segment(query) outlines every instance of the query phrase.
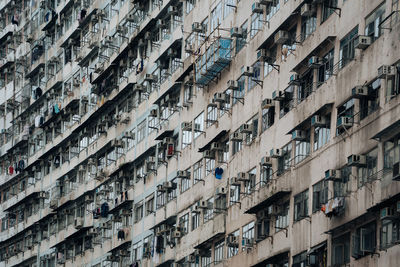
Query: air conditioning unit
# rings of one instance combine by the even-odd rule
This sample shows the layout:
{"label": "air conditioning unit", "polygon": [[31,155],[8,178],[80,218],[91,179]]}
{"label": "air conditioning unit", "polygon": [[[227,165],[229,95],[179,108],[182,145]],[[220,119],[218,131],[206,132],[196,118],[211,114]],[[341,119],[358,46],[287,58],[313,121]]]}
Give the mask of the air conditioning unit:
{"label": "air conditioning unit", "polygon": [[353,125],[352,119],[351,117],[341,116],[343,117],[339,117],[337,123],[337,127],[341,127],[347,129],[347,128],[351,128]]}
{"label": "air conditioning unit", "polygon": [[125,133],[124,131],[122,138],[133,139],[135,139],[135,133],[127,131]]}
{"label": "air conditioning unit", "polygon": [[236,185],[241,185],[241,181],[238,181],[240,180],[236,177],[232,177],[230,180],[230,184],[233,185],[238,186]]}
{"label": "air conditioning unit", "polygon": [[146,74],[144,80],[150,82],[156,82],[157,80],[157,76],[152,74]]}
{"label": "air conditioning unit", "polygon": [[74,227],[75,229],[79,229],[83,227],[83,218],[76,218],[74,222]]}
{"label": "air conditioning unit", "polygon": [[104,64],[102,63],[96,63],[95,66],[94,72],[97,73],[101,73],[104,69]]}
{"label": "air conditioning unit", "polygon": [[262,5],[268,6],[274,3],[274,0],[258,0],[258,3]]}
{"label": "air conditioning unit", "polygon": [[268,214],[272,216],[279,216],[284,215],[284,210],[282,206],[280,205],[271,205],[269,209]]}
{"label": "air conditioning unit", "polygon": [[354,166],[361,167],[366,166],[366,156],[364,155],[353,155],[355,154],[351,155],[347,158],[347,165],[350,166]]}
{"label": "air conditioning unit", "polygon": [[117,147],[121,148],[124,147],[124,142],[121,140],[115,139],[111,141],[111,146],[113,147]]}
{"label": "air conditioning unit", "polygon": [[178,13],[178,8],[174,6],[169,6],[167,11],[168,15],[177,15]]}
{"label": "air conditioning unit", "polygon": [[256,218],[259,220],[261,220],[269,217],[269,214],[267,210],[263,209],[261,210],[259,210],[256,215]]}
{"label": "air conditioning unit", "polygon": [[378,68],[378,78],[385,79],[388,77],[393,76],[396,74],[396,68],[395,66],[383,65],[382,66]]}
{"label": "air conditioning unit", "polygon": [[225,195],[226,195],[227,191],[226,193],[226,188],[224,187],[218,187],[220,188],[216,188],[215,193],[216,196]]}
{"label": "air conditioning unit", "polygon": [[173,238],[181,238],[182,236],[182,232],[177,230],[175,230],[172,235]]}
{"label": "air conditioning unit", "polygon": [[53,209],[53,210],[58,208],[58,199],[51,199],[50,202],[50,208]]}
{"label": "air conditioning unit", "polygon": [[190,179],[190,173],[187,171],[180,170],[178,171],[177,172],[177,178],[188,179]]}
{"label": "air conditioning unit", "polygon": [[232,80],[228,80],[227,85],[228,85],[228,89],[235,90],[237,90],[239,87],[238,81]]}
{"label": "air conditioning unit", "polygon": [[213,151],[222,151],[223,149],[223,145],[219,142],[212,142],[211,145],[210,150]]}
{"label": "air conditioning unit", "polygon": [[315,7],[310,4],[304,4],[301,8],[301,16],[307,17],[313,15],[315,12]]}
{"label": "air conditioning unit", "polygon": [[247,66],[245,66],[243,70],[243,75],[248,77],[252,77],[254,72],[254,71],[253,67]]}
{"label": "air conditioning unit", "polygon": [[150,112],[149,116],[154,118],[158,117],[158,113],[157,109],[151,109]]}
{"label": "air conditioning unit", "polygon": [[232,234],[231,234],[229,235],[228,235],[226,240],[228,248],[229,247],[238,247],[239,243],[238,245],[239,240],[238,242],[238,236],[236,236]]}
{"label": "air conditioning unit", "polygon": [[289,33],[286,31],[281,30],[277,32],[274,37],[274,40],[276,44],[282,44],[286,43],[289,39]]}
{"label": "air conditioning unit", "polygon": [[174,188],[174,186],[172,182],[163,182],[163,185],[162,183],[163,188],[169,190]]}
{"label": "air conditioning unit", "polygon": [[201,33],[205,32],[205,28],[203,24],[199,22],[194,22],[192,25],[192,31],[195,32]]}
{"label": "air conditioning unit", "polygon": [[398,163],[394,163],[393,166],[393,174],[392,179],[396,181],[400,181],[400,162],[396,162]]}
{"label": "air conditioning unit", "polygon": [[240,133],[242,133],[251,134],[253,131],[253,125],[251,124],[242,124],[239,129]]}
{"label": "air conditioning unit", "polygon": [[116,32],[122,34],[126,34],[127,30],[127,27],[121,25],[117,25],[116,28]]}
{"label": "air conditioning unit", "polygon": [[239,181],[249,181],[250,179],[250,174],[245,172],[239,172],[237,177]]}
{"label": "air conditioning unit", "polygon": [[163,143],[167,145],[168,144],[174,144],[174,139],[170,137],[166,137],[163,139]]}
{"label": "air conditioning unit", "polygon": [[270,152],[270,157],[274,158],[278,158],[282,156],[282,152],[281,149],[271,149]]}
{"label": "air conditioning unit", "polygon": [[181,126],[182,131],[192,131],[192,122],[183,122],[182,121]]}
{"label": "air conditioning unit", "polygon": [[196,256],[192,254],[193,255],[189,255],[187,261],[190,263],[195,263],[196,261]]}
{"label": "air conditioning unit", "polygon": [[204,152],[203,150],[203,158],[210,159],[215,159],[215,155],[214,151],[209,150],[205,150]]}
{"label": "air conditioning unit", "polygon": [[245,247],[252,247],[253,245],[253,239],[247,238],[242,238],[242,246]]}
{"label": "air conditioning unit", "polygon": [[143,39],[139,39],[138,42],[138,47],[143,47],[141,48],[145,47],[147,42]]}
{"label": "air conditioning unit", "polygon": [[308,67],[313,68],[319,68],[323,63],[323,59],[320,59],[322,58],[315,56],[313,56],[309,58],[308,63]]}
{"label": "air conditioning unit", "polygon": [[369,46],[370,46],[372,42],[372,38],[370,36],[366,36],[360,35],[356,37],[354,41],[354,47],[357,49],[365,49]]}
{"label": "air conditioning unit", "polygon": [[261,166],[272,166],[272,158],[267,156],[265,156],[261,158],[261,163],[260,161]]}
{"label": "air conditioning unit", "polygon": [[157,28],[162,29],[168,28],[168,25],[165,23],[160,19],[158,19],[156,25]]}
{"label": "air conditioning unit", "polygon": [[263,13],[263,8],[261,4],[259,3],[253,3],[252,6],[252,13],[256,13],[261,14]]}
{"label": "air conditioning unit", "polygon": [[191,54],[193,54],[195,51],[194,45],[190,43],[186,43],[185,46],[185,52]]}
{"label": "air conditioning unit", "polygon": [[243,137],[242,133],[239,133],[235,132],[231,134],[230,139],[232,141],[241,142],[243,141]]}
{"label": "air conditioning unit", "polygon": [[273,100],[268,98],[267,98],[263,100],[261,104],[261,108],[263,109],[267,109],[275,106]]}
{"label": "air conditioning unit", "polygon": [[196,207],[198,209],[206,209],[208,208],[208,204],[207,201],[201,200],[197,202]]}
{"label": "air conditioning unit", "polygon": [[234,27],[232,28],[231,29],[231,37],[234,38],[243,38],[244,36],[244,32],[242,28],[240,27]]}
{"label": "air conditioning unit", "polygon": [[85,202],[88,203],[95,201],[94,200],[94,199],[93,195],[85,195]]}
{"label": "air conditioning unit", "polygon": [[170,47],[167,51],[167,55],[169,58],[173,58],[177,57],[177,51],[175,49],[171,48]]}
{"label": "air conditioning unit", "polygon": [[214,96],[214,101],[218,102],[223,103],[227,102],[227,95],[224,93],[215,93]]}
{"label": "air conditioning unit", "polygon": [[330,170],[325,171],[325,180],[329,180],[328,181],[332,180],[333,181],[342,179],[340,177],[340,171],[338,170],[328,169]]}
{"label": "air conditioning unit", "polygon": [[272,100],[279,101],[281,101],[285,99],[286,97],[285,98],[285,93],[284,91],[276,90],[274,92],[273,90],[272,96]]}
{"label": "air conditioning unit", "polygon": [[395,210],[389,207],[385,207],[380,210],[380,217],[381,221],[388,220],[394,220],[399,218],[398,214],[395,213]]}
{"label": "air conditioning unit", "polygon": [[88,230],[88,234],[91,235],[97,235],[98,233],[98,229],[96,228],[91,228]]}
{"label": "air conditioning unit", "polygon": [[126,18],[127,21],[130,22],[135,22],[136,20],[136,15],[134,14],[128,14]]}
{"label": "air conditioning unit", "polygon": [[139,84],[135,84],[133,89],[135,90],[133,91],[137,91],[141,92],[145,91],[145,87],[143,85]]}
{"label": "air conditioning unit", "polygon": [[105,222],[101,223],[100,224],[100,228],[105,229],[111,229],[111,225]]}
{"label": "air conditioning unit", "polygon": [[352,97],[357,98],[365,97],[368,96],[368,87],[366,86],[357,86],[353,88],[352,89]]}
{"label": "air conditioning unit", "polygon": [[290,76],[290,80],[288,84],[291,85],[300,85],[301,79],[300,81],[300,76],[297,74],[293,74]]}
{"label": "air conditioning unit", "polygon": [[118,262],[119,257],[118,259],[117,257],[113,255],[109,255],[107,256],[106,257],[105,261],[114,262]]}
{"label": "air conditioning unit", "polygon": [[46,192],[42,191],[41,190],[38,194],[38,198],[41,199],[46,199],[47,197],[47,196]]}
{"label": "air conditioning unit", "polygon": [[260,61],[265,62],[271,64],[272,64],[275,58],[271,53],[270,50],[265,49],[261,49],[257,51],[257,60]]}
{"label": "air conditioning unit", "polygon": [[311,125],[315,127],[322,127],[327,125],[327,121],[326,117],[319,115],[315,115],[311,117]]}
{"label": "air conditioning unit", "polygon": [[305,140],[306,138],[307,140],[307,136],[305,131],[301,130],[296,130],[292,132],[292,140],[301,141]]}

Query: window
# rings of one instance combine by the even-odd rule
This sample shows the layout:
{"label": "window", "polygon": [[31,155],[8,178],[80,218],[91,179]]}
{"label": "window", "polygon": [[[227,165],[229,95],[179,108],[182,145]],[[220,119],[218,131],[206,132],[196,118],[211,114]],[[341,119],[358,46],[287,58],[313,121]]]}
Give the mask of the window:
{"label": "window", "polygon": [[315,15],[304,17],[302,17],[301,30],[301,41],[303,41],[309,37],[316,29],[317,21],[316,14],[313,14]]}
{"label": "window", "polygon": [[224,18],[225,18],[231,13],[233,12],[231,11],[235,11],[237,7],[236,6],[236,0],[225,0],[224,7]]}
{"label": "window", "polygon": [[201,267],[210,267],[212,264],[211,252],[211,248],[206,248],[208,249],[203,249],[205,250],[201,253],[205,253],[201,255]]}
{"label": "window", "polygon": [[214,215],[214,208],[213,210],[214,203],[214,199],[213,197],[207,200],[207,208],[204,210],[203,215],[203,223],[205,223],[212,219]]}
{"label": "window", "polygon": [[379,109],[379,93],[381,85],[381,79],[377,79],[367,86],[368,90],[368,96],[360,99],[360,120],[364,119],[365,118],[374,112]]}
{"label": "window", "polygon": [[265,186],[267,184],[272,181],[273,169],[271,165],[266,165],[268,166],[262,166],[261,169],[261,186]]}
{"label": "window", "polygon": [[360,187],[364,185],[365,183],[370,182],[377,179],[377,172],[378,172],[377,168],[377,164],[378,148],[376,148],[369,152],[365,155],[366,159],[366,166],[364,167],[359,167],[357,171],[358,171],[358,186]]}
{"label": "window", "polygon": [[307,266],[307,251],[305,251],[301,253],[294,256],[293,257],[293,262],[292,267],[302,267]]}
{"label": "window", "polygon": [[385,142],[384,145],[384,168],[387,174],[388,175],[392,175],[392,172],[393,164],[398,162],[400,161],[399,157],[400,151],[400,147],[399,136],[396,136],[396,137],[392,139]]}
{"label": "window", "polygon": [[386,221],[382,221],[382,225],[380,231],[380,249],[386,249],[397,244],[400,240],[400,223],[399,221],[385,220]]}
{"label": "window", "polygon": [[258,218],[256,224],[256,241],[260,241],[263,240],[269,236],[270,236],[270,219],[268,218]]}
{"label": "window", "polygon": [[292,142],[289,142],[288,144],[281,148],[282,154],[282,156],[278,158],[278,175],[279,175],[290,169],[292,161]]}
{"label": "window", "polygon": [[387,78],[386,81],[386,101],[388,101],[393,98],[400,94],[400,68],[398,65],[397,68],[397,73],[393,76]]}
{"label": "window", "polygon": [[258,61],[257,62],[253,64],[253,73],[252,77],[249,77],[248,86],[248,91],[249,91],[254,88],[257,84],[261,77],[261,63],[262,62]]}
{"label": "window", "polygon": [[294,157],[295,164],[297,164],[304,160],[305,158],[309,156],[310,152],[310,143],[309,138],[310,134],[310,130],[306,130],[306,133],[307,139],[303,141],[295,141],[295,159]]}
{"label": "window", "polygon": [[354,41],[358,34],[358,26],[357,26],[348,34],[340,41],[340,48],[339,57],[340,63],[339,68],[342,68],[347,65],[350,61],[354,59],[355,52]]}
{"label": "window", "polygon": [[[251,244],[254,240],[254,232],[255,222],[253,221],[247,224],[242,227],[242,240],[246,240],[246,239],[250,241]],[[245,241],[242,241],[242,245],[244,242]]]}
{"label": "window", "polygon": [[148,132],[149,134],[156,130],[157,128],[158,122],[158,118],[156,117],[152,117],[150,118],[149,119],[148,128],[149,128]]}
{"label": "window", "polygon": [[270,54],[273,58],[270,63],[264,62],[264,77],[266,77],[274,69],[273,65],[276,64],[277,47],[275,44],[274,46],[269,48],[270,52]]}
{"label": "window", "polygon": [[246,41],[248,32],[248,22],[247,20],[242,24],[241,28],[243,31],[243,38],[237,38],[236,41],[236,53],[240,53],[238,52],[246,45]]}
{"label": "window", "polygon": [[132,250],[133,260],[138,261],[142,259],[142,245],[141,241],[140,241],[136,243],[132,246]]}
{"label": "window", "polygon": [[[234,155],[242,149],[242,141],[232,141],[232,155]],[[235,131],[235,133],[239,133],[239,129]]]}
{"label": "window", "polygon": [[162,207],[166,204],[165,192],[163,191],[157,191],[156,204],[156,208],[158,209]]}
{"label": "window", "polygon": [[223,238],[222,240],[216,243],[215,242],[214,249],[214,264],[217,264],[221,262],[224,258],[224,247],[225,243]]}
{"label": "window", "polygon": [[245,133],[244,136],[245,134],[244,138],[247,145],[250,145],[257,136],[258,134],[258,114],[256,114],[248,121],[245,123],[252,126],[252,132],[250,133]]}
{"label": "window", "polygon": [[376,248],[376,224],[377,223],[373,222],[356,229],[356,230],[354,234],[352,236],[352,257],[356,259],[360,258],[367,255],[374,253]]}
{"label": "window", "polygon": [[263,132],[269,128],[274,124],[275,111],[275,107],[269,107],[271,108],[263,109],[262,112],[262,124],[261,131]]}
{"label": "window", "polygon": [[240,185],[231,185],[230,190],[230,204],[233,205],[239,202],[240,200]]}
{"label": "window", "polygon": [[177,185],[175,181],[175,179],[171,181],[172,185],[172,189],[169,189],[167,193],[167,202],[169,202],[175,199],[176,199],[177,195]]}
{"label": "window", "polygon": [[182,235],[184,235],[188,233],[189,227],[189,213],[186,213],[186,214],[180,217],[179,220],[179,227],[181,228],[180,232],[181,230]]}
{"label": "window", "polygon": [[196,138],[201,135],[201,134],[204,130],[204,112],[202,112],[195,118],[194,123],[194,129],[197,129],[194,132],[194,138]]}
{"label": "window", "polygon": [[196,4],[196,0],[187,0],[186,3],[186,14],[190,13],[192,9],[193,9]]}
{"label": "window", "polygon": [[252,194],[253,191],[256,183],[256,175],[257,171],[256,167],[255,167],[248,172],[249,176],[249,180],[245,182],[245,186],[244,190],[246,194]]}
{"label": "window", "polygon": [[329,141],[330,137],[330,119],[331,115],[330,113],[323,117],[327,120],[326,125],[322,126],[314,127],[314,145],[313,150],[316,151],[326,144]]}
{"label": "window", "polygon": [[200,161],[196,162],[193,166],[193,184],[195,184],[200,181],[202,180],[203,168],[202,170],[203,164],[201,159]]}
{"label": "window", "polygon": [[136,204],[135,211],[135,223],[140,221],[143,217],[143,202],[138,202],[140,203]]}
{"label": "window", "polygon": [[327,0],[323,6],[322,13],[322,22],[324,22],[335,10],[335,6],[336,8],[338,4],[338,0]]}
{"label": "window", "polygon": [[232,104],[233,105],[237,103],[239,101],[243,101],[243,100],[245,93],[245,76],[241,76],[238,81],[238,87],[237,89],[233,91]]}
{"label": "window", "polygon": [[[392,3],[392,7],[391,12],[400,10],[400,3],[399,5],[400,1],[398,0],[393,0]],[[399,12],[397,12],[392,15],[391,24],[393,25],[397,23],[400,19],[399,14]]]}
{"label": "window", "polygon": [[322,57],[323,63],[319,68],[318,71],[318,82],[317,86],[319,86],[324,82],[330,78],[333,74],[334,58],[334,48],[332,48],[329,52]]}
{"label": "window", "polygon": [[279,1],[281,0],[272,0],[274,1],[270,4],[268,10],[267,8],[266,20],[269,21],[272,17],[275,14],[279,11],[280,5]]}
{"label": "window", "polygon": [[140,123],[139,124],[137,128],[137,143],[141,142],[145,137],[146,133],[146,120],[144,120]]}
{"label": "window", "polygon": [[313,213],[319,211],[320,211],[322,205],[326,204],[328,201],[328,181],[324,180],[322,180],[314,185],[313,188],[312,211]]}
{"label": "window", "polygon": [[211,20],[211,31],[215,30],[222,21],[222,0],[221,0],[211,12],[211,16],[210,14]]}
{"label": "window", "polygon": [[281,101],[280,102],[280,118],[287,114],[293,107],[294,105],[294,92],[295,87],[291,85],[284,90],[285,96],[285,98]]}
{"label": "window", "polygon": [[218,113],[217,107],[213,106],[208,106],[207,109],[207,119],[206,123],[207,127],[209,127],[215,123],[216,121],[217,123]]}
{"label": "window", "polygon": [[[191,101],[193,96],[193,86],[191,85],[185,85],[184,90],[184,95],[183,102],[187,105],[191,103],[193,102]],[[191,77],[190,77],[191,79],[193,78]]]}
{"label": "window", "polygon": [[301,79],[300,86],[297,87],[297,94],[298,92],[297,99],[298,97],[297,102],[299,103],[304,100],[310,95],[311,95],[314,90],[314,73],[313,71],[309,71],[304,74],[303,75]]}
{"label": "window", "polygon": [[180,179],[181,185],[181,193],[185,192],[186,191],[190,188],[190,176],[191,178],[190,173],[191,175],[190,170],[190,168],[189,168],[185,171],[188,172],[189,176],[188,178],[182,178]]}
{"label": "window", "polygon": [[250,38],[253,38],[262,28],[262,21],[261,23],[262,18],[262,14],[258,13],[253,13],[251,17],[251,25],[250,34]]}
{"label": "window", "polygon": [[195,210],[196,204],[192,206],[191,211],[192,209],[191,216],[191,220],[192,218],[191,225],[191,229],[192,231],[198,228],[200,224],[200,213],[198,212],[194,212]]}
{"label": "window", "polygon": [[350,232],[339,237],[333,238],[332,243],[332,265],[335,266],[341,266],[350,263]]}
{"label": "window", "polygon": [[146,216],[152,214],[154,211],[154,195],[150,196],[152,197],[147,198],[146,203],[146,208],[145,212]]}
{"label": "window", "polygon": [[305,218],[306,217],[308,217],[308,189],[294,196],[294,220],[295,222]]}
{"label": "window", "polygon": [[381,29],[379,26],[383,18],[385,11],[385,7],[386,7],[385,3],[383,3],[371,14],[365,19],[365,35],[370,36],[372,40],[373,41],[374,41],[380,37],[382,33]]}
{"label": "window", "polygon": [[183,149],[192,143],[192,131],[182,131],[182,149]]}
{"label": "window", "polygon": [[212,174],[213,170],[215,167],[215,159],[206,159],[205,162],[206,176],[209,176],[207,175]]}
{"label": "window", "polygon": [[[230,258],[238,254],[239,250],[238,245],[234,244],[230,245],[228,245],[227,252],[227,257]],[[236,240],[239,240],[239,229],[228,235],[236,237]]]}
{"label": "window", "polygon": [[349,184],[351,172],[351,168],[350,166],[346,166],[342,168],[341,167],[340,172],[341,177],[340,181],[334,181],[334,197],[339,197],[346,196],[350,191],[350,182]]}
{"label": "window", "polygon": [[275,217],[275,232],[277,232],[288,227],[289,223],[289,201],[288,201],[282,204],[282,214]]}
{"label": "window", "polygon": [[[342,117],[347,118],[351,118],[351,120],[354,120],[354,105],[355,103],[354,98],[348,101],[338,108],[337,122],[337,126],[339,126],[340,121],[342,124],[343,122],[343,120],[338,119]],[[345,132],[345,129],[341,128],[343,127],[337,127],[337,131],[336,134],[339,135]]]}

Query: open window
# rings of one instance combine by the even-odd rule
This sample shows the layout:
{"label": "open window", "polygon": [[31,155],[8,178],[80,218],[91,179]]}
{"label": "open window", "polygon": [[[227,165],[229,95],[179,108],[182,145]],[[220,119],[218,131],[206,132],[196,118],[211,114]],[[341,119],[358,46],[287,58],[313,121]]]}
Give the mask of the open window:
{"label": "open window", "polygon": [[356,230],[354,234],[352,236],[352,257],[356,259],[363,257],[367,255],[372,254],[375,252],[376,246],[376,224],[377,223],[373,222],[365,225],[357,229]]}
{"label": "open window", "polygon": [[346,233],[338,237],[333,238],[332,241],[332,258],[331,256],[333,266],[342,266],[346,264],[350,263],[350,233]]}

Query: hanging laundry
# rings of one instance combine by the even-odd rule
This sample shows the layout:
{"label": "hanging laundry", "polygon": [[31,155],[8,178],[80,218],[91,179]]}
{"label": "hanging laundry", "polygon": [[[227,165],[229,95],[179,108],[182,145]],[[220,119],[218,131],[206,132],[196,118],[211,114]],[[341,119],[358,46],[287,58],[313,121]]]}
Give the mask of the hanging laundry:
{"label": "hanging laundry", "polygon": [[12,24],[19,26],[19,17],[18,13],[14,13],[14,15],[13,15],[11,20]]}
{"label": "hanging laundry", "polygon": [[8,173],[9,175],[13,175],[14,171],[14,168],[11,164],[8,169]]}
{"label": "hanging laundry", "polygon": [[124,240],[125,238],[125,232],[121,229],[120,229],[117,234],[118,241],[119,240]]}
{"label": "hanging laundry", "polygon": [[35,126],[37,129],[40,125],[40,122],[41,116],[39,115],[38,114],[35,118]]}
{"label": "hanging laundry", "polygon": [[223,169],[219,167],[218,166],[215,170],[215,175],[216,179],[222,179]]}
{"label": "hanging laundry", "polygon": [[57,114],[61,111],[60,110],[58,104],[55,104],[54,107],[54,113]]}
{"label": "hanging laundry", "polygon": [[18,163],[18,168],[19,166],[20,171],[24,170],[25,166],[25,161],[21,159]]}

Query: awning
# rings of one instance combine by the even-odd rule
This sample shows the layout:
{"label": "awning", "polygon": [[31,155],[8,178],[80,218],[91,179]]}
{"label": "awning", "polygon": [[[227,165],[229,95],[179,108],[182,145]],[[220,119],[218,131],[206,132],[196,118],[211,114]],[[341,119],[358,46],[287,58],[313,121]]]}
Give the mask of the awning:
{"label": "awning", "polygon": [[171,259],[167,260],[157,265],[154,266],[158,267],[168,267],[172,266],[171,264],[175,261],[174,259]]}
{"label": "awning", "polygon": [[179,86],[181,85],[181,82],[174,82],[174,84],[173,84],[162,94],[154,101],[154,105],[155,104],[159,105],[162,99],[165,98],[166,95],[172,93],[170,92],[174,92],[174,90],[179,90]]}
{"label": "awning", "polygon": [[169,217],[160,222],[151,228],[149,229],[155,229],[161,225],[165,224],[168,225],[172,226],[173,225],[176,223],[177,216],[175,215],[173,215]]}
{"label": "awning", "polygon": [[221,140],[229,131],[230,130],[223,130],[221,131],[212,139],[205,145],[203,147],[199,148],[198,152],[202,152],[206,150],[208,150],[211,145],[211,143]]}
{"label": "awning", "polygon": [[35,74],[39,72],[40,68],[45,66],[45,65],[44,61],[43,63],[40,63],[33,69],[28,73],[24,76],[27,78],[30,78],[34,76]]}
{"label": "awning", "polygon": [[371,207],[366,210],[369,212],[373,212],[378,211],[383,208],[395,203],[400,200],[400,193],[397,194],[389,197],[385,199]]}
{"label": "awning", "polygon": [[155,140],[160,141],[164,139],[165,137],[169,137],[173,136],[174,130],[165,130],[155,138]]}
{"label": "awning", "polygon": [[374,135],[374,136],[370,138],[375,140],[380,141],[383,139],[389,138],[393,136],[394,134],[399,132],[400,130],[400,118],[399,120],[393,123],[389,126],[388,126]]}
{"label": "awning", "polygon": [[327,244],[327,241],[324,241],[324,242],[317,245],[311,248],[307,253],[308,255],[313,254],[318,250],[324,247],[325,246],[326,248]]}
{"label": "awning", "polygon": [[250,214],[256,214],[257,212],[266,208],[272,204],[278,201],[292,192],[290,191],[281,189],[281,190],[276,192],[266,199],[262,201],[258,204],[245,211],[245,213]]}
{"label": "awning", "polygon": [[218,231],[220,232],[216,232],[208,238],[202,242],[193,247],[196,249],[199,249],[208,247],[212,241],[219,239],[224,236],[225,236],[225,231]]}
{"label": "awning", "polygon": [[275,264],[279,263],[284,260],[288,260],[289,258],[289,256],[290,250],[285,249],[285,251],[281,252],[279,252],[276,254],[252,266],[253,267],[265,267],[267,263],[268,264]]}
{"label": "awning", "polygon": [[166,48],[164,52],[163,52],[158,56],[154,62],[156,62],[162,58],[164,58],[167,54],[169,49],[172,48],[177,47],[179,44],[179,42],[182,42],[182,38],[174,40],[174,42],[173,42]]}
{"label": "awning", "polygon": [[34,197],[40,193],[38,192],[32,192],[32,193],[26,196],[18,201],[12,205],[8,207],[5,209],[4,210],[4,211],[8,211],[12,209],[17,206],[18,206],[23,202],[27,201],[29,199]]}
{"label": "awning", "polygon": [[322,114],[324,113],[333,106],[333,103],[326,103],[320,108],[309,116],[299,124],[297,125],[288,132],[287,134],[291,134],[292,132],[296,130],[308,128],[311,124],[311,118],[315,115]]}
{"label": "awning", "polygon": [[345,232],[350,229],[354,228],[355,226],[359,226],[368,222],[376,218],[375,214],[372,213],[372,212],[368,212],[361,215],[346,223],[340,225],[325,232],[325,234],[330,234],[334,236]]}

